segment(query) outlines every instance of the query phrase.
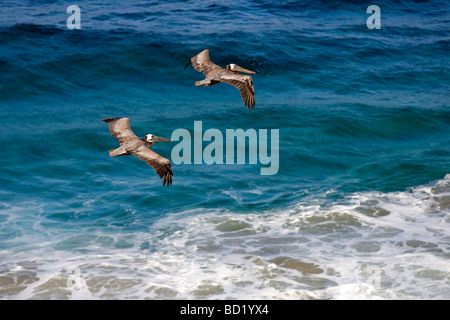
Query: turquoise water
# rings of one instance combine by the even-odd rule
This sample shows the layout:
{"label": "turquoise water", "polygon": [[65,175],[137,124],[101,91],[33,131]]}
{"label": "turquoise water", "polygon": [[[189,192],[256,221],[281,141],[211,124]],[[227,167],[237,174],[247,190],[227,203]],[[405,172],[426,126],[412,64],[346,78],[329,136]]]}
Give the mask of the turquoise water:
{"label": "turquoise water", "polygon": [[[449,29],[449,13],[446,1],[381,1],[381,29],[367,29],[367,4],[356,1],[314,1],[271,3],[267,1],[129,1],[81,1],[81,30],[67,30],[65,1],[5,1],[0,10],[0,141],[4,151],[0,161],[0,298],[5,299],[202,299],[385,299],[450,298],[450,193]],[[202,121],[203,132],[209,129],[279,129],[279,169],[276,175],[260,175],[261,164],[173,164],[173,185],[167,189],[148,165],[133,157],[110,158],[107,151],[118,146],[101,118],[129,116],[133,131],[141,137],[148,133],[168,138],[182,127],[194,133],[194,121]],[[213,61],[223,66],[232,62],[257,72],[253,77],[256,93],[256,109],[248,111],[236,89],[224,84],[206,88],[193,86],[203,76],[191,68],[183,69],[186,60],[208,47]],[[153,150],[168,158],[177,142],[154,145]]]}

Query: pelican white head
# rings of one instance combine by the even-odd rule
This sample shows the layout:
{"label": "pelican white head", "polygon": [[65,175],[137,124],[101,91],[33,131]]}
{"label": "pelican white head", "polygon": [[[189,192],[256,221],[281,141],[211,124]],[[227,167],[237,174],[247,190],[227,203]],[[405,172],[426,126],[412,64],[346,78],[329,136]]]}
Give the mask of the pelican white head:
{"label": "pelican white head", "polygon": [[229,64],[228,66],[227,64],[227,69],[231,71],[238,72],[243,72],[249,74],[255,74],[255,72],[241,67],[235,64]]}
{"label": "pelican white head", "polygon": [[147,134],[144,138],[143,140],[150,143],[159,142],[167,142],[172,140],[168,139],[167,139],[150,134]]}

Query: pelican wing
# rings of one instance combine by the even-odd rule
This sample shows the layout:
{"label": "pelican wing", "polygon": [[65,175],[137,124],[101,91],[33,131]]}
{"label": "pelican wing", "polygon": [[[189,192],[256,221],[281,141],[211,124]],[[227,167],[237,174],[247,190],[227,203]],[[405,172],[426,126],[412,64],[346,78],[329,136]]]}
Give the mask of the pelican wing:
{"label": "pelican wing", "polygon": [[144,146],[141,146],[132,152],[133,155],[144,161],[152,167],[163,181],[163,185],[171,186],[172,182],[173,173],[170,160],[166,159],[150,149]]}
{"label": "pelican wing", "polygon": [[212,62],[209,56],[209,49],[206,49],[200,53],[195,56],[191,58],[191,63],[195,70],[199,72],[203,72],[205,78],[210,72],[215,71],[223,69],[223,68],[219,66]]}
{"label": "pelican wing", "polygon": [[130,127],[129,118],[111,118],[102,120],[108,124],[111,135],[115,137],[121,145],[127,144],[139,138],[134,134]]}
{"label": "pelican wing", "polygon": [[251,76],[239,74],[225,70],[228,72],[223,72],[220,77],[220,80],[236,87],[240,92],[242,98],[246,106],[251,110],[255,107],[255,92]]}

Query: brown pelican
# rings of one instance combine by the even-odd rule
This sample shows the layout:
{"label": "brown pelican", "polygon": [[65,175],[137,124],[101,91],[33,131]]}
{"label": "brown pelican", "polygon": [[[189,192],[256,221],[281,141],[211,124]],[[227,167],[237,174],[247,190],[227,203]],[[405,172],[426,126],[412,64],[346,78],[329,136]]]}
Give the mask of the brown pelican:
{"label": "brown pelican", "polygon": [[238,72],[243,72],[249,74],[255,74],[255,72],[245,69],[234,64],[229,64],[226,69],[217,65],[210,60],[209,53],[209,49],[206,49],[192,58],[186,63],[185,68],[191,63],[194,69],[199,72],[203,72],[205,78],[204,80],[195,82],[195,86],[209,86],[216,85],[222,82],[225,82],[234,86],[239,90],[246,106],[251,110],[255,107],[255,92],[251,76],[240,74]]}
{"label": "brown pelican", "polygon": [[149,149],[156,142],[161,142],[172,141],[170,140],[155,136],[151,134],[147,134],[143,139],[138,138],[133,132],[130,127],[129,118],[110,118],[102,120],[108,124],[111,135],[117,139],[121,146],[117,149],[109,150],[109,155],[113,157],[125,155],[133,155],[149,164],[156,171],[160,178],[163,178],[163,186],[167,184],[167,186],[171,185],[173,173],[170,160],[163,157]]}

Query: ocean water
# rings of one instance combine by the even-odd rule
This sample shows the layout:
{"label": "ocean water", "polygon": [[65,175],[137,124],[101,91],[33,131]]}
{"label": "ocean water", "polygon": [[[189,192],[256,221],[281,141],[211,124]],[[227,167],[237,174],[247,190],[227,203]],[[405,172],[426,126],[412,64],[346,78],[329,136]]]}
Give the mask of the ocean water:
{"label": "ocean water", "polygon": [[[369,29],[366,24],[368,2],[359,1],[180,1],[31,1],[5,0],[0,5],[0,142],[3,151],[0,161],[0,299],[450,299],[450,205],[449,4],[445,1],[377,1],[381,11],[381,29]],[[173,164],[173,185],[167,189],[148,165],[133,157],[110,158],[107,151],[118,146],[102,119],[109,117],[130,117],[133,130],[139,137],[149,133],[168,138],[180,127],[194,133],[194,121],[202,121],[203,130],[254,129],[279,129],[279,171],[274,175],[261,175],[261,164]],[[256,106],[252,112],[245,107],[237,90],[226,84],[205,88],[193,85],[204,76],[191,68],[182,69],[189,58],[208,47],[213,61],[222,66],[234,63],[255,71]],[[67,6],[75,4],[81,8],[81,29],[67,29]],[[169,159],[177,142],[156,144],[152,149]]]}

